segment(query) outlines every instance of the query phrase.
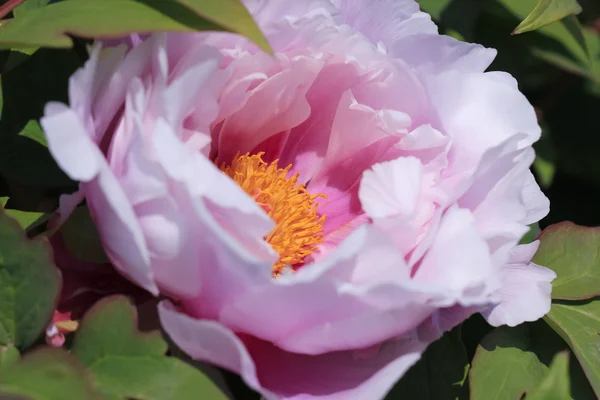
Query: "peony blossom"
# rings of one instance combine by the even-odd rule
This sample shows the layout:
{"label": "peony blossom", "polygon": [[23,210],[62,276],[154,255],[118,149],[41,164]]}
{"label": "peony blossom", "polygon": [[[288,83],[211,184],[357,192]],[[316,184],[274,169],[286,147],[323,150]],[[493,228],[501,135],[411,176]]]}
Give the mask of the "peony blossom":
{"label": "peony blossom", "polygon": [[438,34],[436,26],[413,0],[246,0],[246,4],[274,49],[272,57],[242,37],[227,33],[158,34],[95,45],[85,66],[70,78],[69,105],[48,103],[42,123],[50,150],[60,167],[80,184],[78,192],[61,198],[61,219],[85,198],[110,260],[121,273],[151,293],[170,297],[158,305],[162,325],[177,345],[194,358],[232,370],[266,398],[374,399],[383,397],[434,340],[475,312],[481,312],[492,325],[513,325],[538,319],[549,311],[552,271],[529,262],[538,244],[518,245],[529,226],[548,213],[548,202],[529,171],[540,130],[533,109],[508,73],[485,72],[497,52]]}

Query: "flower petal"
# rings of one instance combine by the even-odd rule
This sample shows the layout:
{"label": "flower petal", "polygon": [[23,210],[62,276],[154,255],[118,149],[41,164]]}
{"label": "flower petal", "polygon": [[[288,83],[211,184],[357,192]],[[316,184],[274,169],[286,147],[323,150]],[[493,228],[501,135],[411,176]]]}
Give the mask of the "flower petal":
{"label": "flower petal", "polygon": [[162,302],[159,306],[159,314],[162,325],[173,341],[184,351],[195,359],[215,364],[239,374],[250,387],[260,392],[267,399],[304,399],[351,400],[383,398],[396,381],[418,360],[427,343],[411,338],[388,342],[368,351],[350,351],[329,353],[317,356],[303,355],[285,351],[261,340],[246,336],[241,339],[230,330],[213,321],[196,320],[176,311],[170,303]]}
{"label": "flower petal", "polygon": [[504,266],[501,272],[502,287],[499,291],[500,297],[500,303],[482,312],[489,323],[494,326],[506,325],[515,326],[525,322],[535,321],[550,311],[551,303],[551,293],[552,287],[551,282],[556,278],[556,274],[550,269],[542,267],[530,262],[531,258],[535,253],[539,245],[539,240],[529,244],[516,247],[511,254],[510,263]]}
{"label": "flower petal", "polygon": [[368,0],[333,0],[332,2],[339,8],[344,18],[344,22],[362,33],[374,43],[381,42],[387,46],[391,45],[397,40],[404,37],[420,33],[437,34],[437,28],[428,14],[419,11],[419,6],[417,2],[412,0],[380,0],[375,2]]}
{"label": "flower petal", "polygon": [[376,164],[370,169],[364,172],[359,191],[359,196],[363,210],[372,218],[382,218],[402,215],[406,216],[412,214],[416,208],[421,189],[421,181],[423,172],[421,162],[415,157],[401,157],[395,160]]}

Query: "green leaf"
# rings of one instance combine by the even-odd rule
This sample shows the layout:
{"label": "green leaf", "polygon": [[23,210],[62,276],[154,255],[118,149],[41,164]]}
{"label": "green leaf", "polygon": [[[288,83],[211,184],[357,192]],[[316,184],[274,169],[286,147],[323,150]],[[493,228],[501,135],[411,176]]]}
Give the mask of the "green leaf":
{"label": "green leaf", "polygon": [[111,399],[134,398],[140,400],[183,400],[200,397],[210,399],[226,399],[223,393],[204,375],[189,365],[175,358],[164,356],[167,346],[159,332],[141,334],[136,328],[136,311],[129,301],[121,296],[114,296],[100,301],[85,315],[73,343],[72,353],[81,360],[93,377],[96,388]]}
{"label": "green leaf", "polygon": [[583,10],[576,0],[539,0],[536,6],[526,18],[519,25],[514,31],[513,34],[518,34],[538,29],[545,26],[562,19],[570,15],[575,15],[580,13]]}
{"label": "green leaf", "polygon": [[570,399],[569,365],[569,356],[568,352],[561,352],[555,356],[548,372],[538,386],[526,398],[526,400],[561,400]]}
{"label": "green leaf", "polygon": [[101,37],[116,37],[138,32],[184,31],[207,30],[226,30],[242,34],[252,40],[265,50],[270,52],[269,45],[247,10],[239,0],[174,0],[170,1],[152,0],[67,0],[30,11],[21,17],[17,17],[9,23],[0,28],[0,48],[28,46],[69,47],[73,44],[67,34],[90,38]]}
{"label": "green leaf", "polygon": [[491,398],[490,393],[494,394],[494,399],[521,399],[523,394],[533,393],[546,378],[554,356],[560,352],[567,352],[570,358],[569,375],[571,383],[570,395],[564,399],[585,400],[594,398],[593,391],[573,353],[569,349],[568,345],[543,320],[532,323],[528,323],[512,328],[504,326],[496,329],[487,335],[478,346],[473,360],[469,377],[471,400],[487,400]]}
{"label": "green leaf", "polygon": [[0,210],[0,283],[0,345],[13,344],[20,349],[26,348],[33,343],[44,330],[52,315],[58,298],[60,286],[60,277],[58,271],[52,263],[48,244],[41,240],[28,240],[18,225]]}
{"label": "green leaf", "polygon": [[27,0],[21,4],[13,10],[14,17],[21,17],[27,13],[31,11],[39,8],[44,7],[49,3],[49,0]]}
{"label": "green leaf", "polygon": [[19,360],[20,354],[18,350],[12,344],[7,346],[0,346],[0,370],[8,367],[12,365]]}
{"label": "green leaf", "polygon": [[537,238],[541,231],[540,226],[539,228],[539,223],[534,223],[529,226],[529,230],[520,241],[521,244],[527,244],[533,242]]}
{"label": "green leaf", "polygon": [[60,229],[61,235],[67,248],[72,255],[79,260],[97,263],[100,264],[110,262],[105,252],[98,232],[86,205],[76,208]]}
{"label": "green leaf", "polygon": [[442,13],[450,3],[453,0],[417,0],[420,6],[420,9],[429,14],[435,19],[438,20],[441,18]]}
{"label": "green leaf", "polygon": [[[528,41],[528,51],[536,57],[570,72],[592,79],[596,79],[593,66],[593,57],[590,51],[590,47],[594,47],[598,36],[589,29],[582,29],[575,16],[571,16],[560,21],[540,27],[537,31],[542,37],[532,37]],[[526,18],[538,0],[499,0],[510,12],[520,19]]]}
{"label": "green leaf", "polygon": [[520,399],[523,393],[529,393],[545,375],[547,368],[531,350],[533,344],[528,326],[522,325],[516,328],[501,327],[493,331],[485,337],[477,348],[469,376],[471,395],[471,400],[489,400],[492,392],[496,399]]}
{"label": "green leaf", "polygon": [[552,283],[553,288],[552,295],[553,299],[563,299],[574,300],[591,298],[600,294],[600,259],[598,255],[600,248],[600,229],[585,227],[576,225],[570,222],[563,222],[558,224],[550,226],[544,230],[540,236],[540,246],[533,259],[534,263],[550,268],[556,272],[557,277]]}
{"label": "green leaf", "polygon": [[467,355],[461,339],[461,328],[457,327],[429,346],[421,358],[404,376],[389,393],[386,399],[391,400],[399,399],[406,400],[412,399],[424,400],[428,399],[435,400],[450,400],[466,398],[466,389],[464,385],[469,366]]}
{"label": "green leaf", "polygon": [[33,120],[30,120],[19,134],[21,136],[26,137],[33,140],[44,147],[48,147],[48,145],[44,134],[38,122]]}
{"label": "green leaf", "polygon": [[100,400],[99,394],[94,393],[84,372],[77,361],[64,350],[53,348],[44,348],[30,353],[24,356],[21,361],[14,364],[10,368],[2,370],[0,376],[0,398],[5,398],[4,395],[26,396],[29,400],[72,400],[93,399]]}
{"label": "green leaf", "polygon": [[34,212],[11,209],[4,208],[6,204],[8,199],[7,197],[0,197],[0,204],[4,209],[4,212],[10,217],[16,221],[20,225],[22,229],[27,230],[37,226],[39,226],[39,224],[47,222],[52,215],[51,213],[47,214],[39,212]]}
{"label": "green leaf", "polygon": [[550,312],[546,315],[545,319],[552,327],[569,345],[577,357],[589,381],[597,396],[600,397],[600,348],[597,346],[600,339],[600,300],[595,300],[582,304],[553,304]]}

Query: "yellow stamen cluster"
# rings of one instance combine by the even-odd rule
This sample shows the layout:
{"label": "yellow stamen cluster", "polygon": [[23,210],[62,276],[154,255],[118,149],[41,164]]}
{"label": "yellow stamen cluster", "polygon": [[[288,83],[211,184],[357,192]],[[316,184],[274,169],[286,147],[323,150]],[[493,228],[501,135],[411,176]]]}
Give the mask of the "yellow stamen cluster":
{"label": "yellow stamen cluster", "polygon": [[301,265],[305,257],[309,255],[317,249],[317,245],[323,241],[323,224],[326,216],[318,216],[315,198],[326,197],[322,194],[310,195],[304,185],[297,182],[298,174],[287,177],[291,164],[284,168],[278,168],[278,159],[268,165],[262,159],[262,153],[251,155],[247,154],[237,155],[229,165],[222,163],[219,168],[230,177],[266,211],[276,224],[275,228],[264,238],[278,253],[280,257],[273,267],[273,276],[279,276],[286,268]]}

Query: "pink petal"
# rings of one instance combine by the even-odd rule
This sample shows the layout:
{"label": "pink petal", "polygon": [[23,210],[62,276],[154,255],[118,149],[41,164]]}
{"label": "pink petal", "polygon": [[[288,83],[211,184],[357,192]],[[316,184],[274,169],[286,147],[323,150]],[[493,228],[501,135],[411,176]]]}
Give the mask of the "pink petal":
{"label": "pink petal", "polygon": [[300,173],[300,181],[307,182],[320,167],[329,146],[331,132],[338,107],[343,96],[347,96],[346,92],[358,79],[356,68],[348,64],[335,64],[325,66],[321,71],[306,96],[311,108],[310,116],[301,124],[291,130],[287,141],[280,157],[280,165],[285,166],[292,164],[291,174]]}
{"label": "pink petal", "polygon": [[371,169],[364,172],[359,191],[359,196],[363,210],[372,218],[380,218],[412,214],[415,210],[421,190],[422,164],[416,157],[400,157],[398,159],[374,165]]}
{"label": "pink petal", "polygon": [[[405,333],[414,328],[434,310],[427,300],[436,295],[424,291],[421,287],[411,285],[408,279],[409,271],[401,255],[387,237],[373,229],[362,227],[354,232],[335,250],[318,264],[306,266],[290,277],[282,277],[271,283],[251,291],[223,309],[221,313],[221,321],[237,332],[243,332],[270,341],[287,350],[307,354],[321,354],[331,351],[370,346]],[[263,313],[268,307],[269,313]]]}
{"label": "pink petal", "polygon": [[[289,66],[258,85],[251,93],[243,109],[228,117],[224,122],[219,134],[218,155],[220,161],[229,162],[238,153],[243,154],[254,150],[260,143],[274,135],[297,126],[307,119],[310,114],[310,107],[305,98],[306,94],[322,65],[320,61],[304,57],[296,60],[291,60]],[[264,106],[269,103],[269,107]]]}
{"label": "pink petal", "polygon": [[406,339],[385,343],[379,348],[368,352],[350,351],[329,353],[317,356],[303,355],[284,351],[267,342],[246,336],[242,340],[227,328],[213,321],[196,320],[178,312],[168,303],[162,302],[159,306],[159,313],[162,325],[174,342],[193,358],[215,364],[240,374],[247,384],[264,395],[266,399],[316,399],[339,400],[382,398],[393,385],[419,358],[426,344],[414,339]]}
{"label": "pink petal", "polygon": [[527,214],[525,218],[522,222],[525,224],[529,225],[539,221],[549,213],[550,205],[548,198],[544,195],[531,172],[529,171],[522,189],[522,198],[527,210]]}
{"label": "pink petal", "polygon": [[399,58],[415,69],[421,74],[436,74],[451,70],[458,70],[464,72],[484,72],[493,61],[497,53],[496,49],[489,49],[480,45],[467,43],[444,35],[419,34],[400,39],[394,43],[389,52],[390,56]]}
{"label": "pink petal", "polygon": [[525,138],[519,142],[519,149],[527,146],[539,138],[541,131],[533,108],[523,94],[514,87],[496,78],[497,73],[474,74],[463,74],[456,71],[447,71],[438,76],[430,78],[425,82],[444,132],[452,138],[453,163],[452,169],[458,171],[471,169],[478,163],[485,151],[499,145],[517,134],[526,134]]}
{"label": "pink petal", "polygon": [[481,237],[475,226],[475,220],[472,214],[466,209],[460,209],[454,206],[447,210],[443,217],[434,241],[418,267],[414,276],[417,281],[429,282],[447,290],[450,298],[468,305],[472,302],[482,302],[491,288],[485,289],[486,283],[496,270],[491,261],[487,243]]}
{"label": "pink petal", "polygon": [[531,258],[535,253],[539,245],[539,240],[529,244],[517,246],[512,252],[510,263],[504,266],[501,271],[502,287],[499,291],[501,303],[488,309],[482,313],[491,325],[496,326],[504,325],[515,326],[524,322],[536,321],[550,311],[551,303],[551,293],[552,287],[551,282],[556,278],[556,274],[551,270],[530,262]]}
{"label": "pink petal", "polygon": [[381,0],[374,2],[367,0],[333,0],[332,2],[338,7],[343,15],[344,22],[362,33],[374,43],[382,42],[388,46],[401,38],[421,33],[437,34],[437,28],[428,14],[420,12],[418,2],[411,0]]}
{"label": "pink petal", "polygon": [[46,105],[44,115],[40,121],[45,133],[50,151],[57,163],[66,174],[74,180],[86,182],[94,178],[100,171],[104,162],[104,157],[93,141],[90,134],[75,111],[60,103],[51,102]]}

